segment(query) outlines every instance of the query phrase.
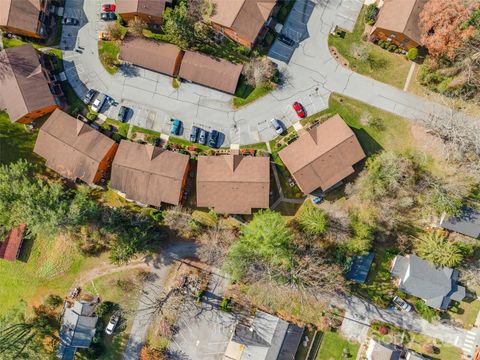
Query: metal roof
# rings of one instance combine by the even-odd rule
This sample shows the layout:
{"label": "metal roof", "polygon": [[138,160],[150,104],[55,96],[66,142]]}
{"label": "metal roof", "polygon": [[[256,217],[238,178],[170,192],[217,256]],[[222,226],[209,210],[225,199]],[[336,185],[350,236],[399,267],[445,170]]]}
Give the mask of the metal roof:
{"label": "metal roof", "polygon": [[442,228],[456,232],[476,239],[480,238],[480,212],[468,207],[463,207],[460,215],[452,217],[445,219],[445,215],[440,223],[440,225]]}
{"label": "metal roof", "polygon": [[371,252],[365,255],[357,255],[353,257],[353,261],[351,266],[349,270],[345,275],[348,280],[352,280],[360,283],[364,283],[367,279],[368,274],[374,258],[374,254],[375,253]]}

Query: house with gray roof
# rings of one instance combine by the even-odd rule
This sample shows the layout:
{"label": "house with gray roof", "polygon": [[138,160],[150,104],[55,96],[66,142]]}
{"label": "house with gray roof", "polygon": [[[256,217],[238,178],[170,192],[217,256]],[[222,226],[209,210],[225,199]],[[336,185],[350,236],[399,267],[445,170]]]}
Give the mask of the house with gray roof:
{"label": "house with gray roof", "polygon": [[66,309],[63,318],[62,324],[59,332],[60,344],[57,353],[57,358],[64,360],[70,360],[74,359],[77,348],[86,348],[90,347],[91,342],[95,334],[98,318],[95,313],[95,309],[98,303],[98,298],[96,298],[92,301],[86,301],[82,300],[74,302],[73,306]]}
{"label": "house with gray roof", "polygon": [[367,350],[365,355],[367,360],[399,360],[402,353],[402,351],[393,344],[387,344],[370,339]]}
{"label": "house with gray roof", "polygon": [[459,301],[463,300],[466,294],[465,288],[457,284],[459,273],[457,270],[445,267],[436,267],[430,263],[414,255],[409,255],[403,256],[397,255],[394,260],[391,275],[398,279],[398,284],[399,290],[416,297],[423,299],[427,305],[433,308],[441,310],[447,310],[451,300]]}
{"label": "house with gray roof", "polygon": [[234,332],[225,352],[223,359],[232,360],[245,360],[249,359],[262,360],[286,360],[294,359],[297,350],[302,339],[303,329],[293,324],[287,322],[273,315],[258,310],[250,325],[238,323],[235,328]]}
{"label": "house with gray roof", "polygon": [[449,217],[444,213],[440,219],[439,226],[447,230],[456,232],[476,239],[480,239],[480,212],[471,208],[467,207],[462,207],[461,212],[458,216]]}

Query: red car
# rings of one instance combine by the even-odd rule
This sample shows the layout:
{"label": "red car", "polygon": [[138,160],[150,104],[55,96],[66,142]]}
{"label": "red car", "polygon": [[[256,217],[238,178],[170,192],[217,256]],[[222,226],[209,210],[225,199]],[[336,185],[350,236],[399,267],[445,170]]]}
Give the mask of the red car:
{"label": "red car", "polygon": [[302,105],[298,102],[294,102],[292,106],[295,111],[300,118],[305,118],[306,115]]}
{"label": "red car", "polygon": [[115,4],[102,4],[102,12],[115,12],[116,7]]}

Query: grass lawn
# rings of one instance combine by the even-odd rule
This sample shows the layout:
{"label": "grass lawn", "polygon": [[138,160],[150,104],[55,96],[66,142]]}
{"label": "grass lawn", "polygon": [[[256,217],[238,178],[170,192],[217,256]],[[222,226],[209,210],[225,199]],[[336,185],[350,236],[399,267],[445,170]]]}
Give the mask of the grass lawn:
{"label": "grass lawn", "polygon": [[50,294],[57,294],[63,298],[74,285],[78,274],[95,266],[98,262],[102,262],[102,257],[94,258],[86,258],[80,254],[71,240],[62,236],[55,238],[45,239],[25,240],[22,249],[19,260],[14,262],[0,261],[0,277],[2,281],[2,291],[0,291],[0,315],[4,314],[24,299],[27,304],[38,305],[42,303],[43,298]]}
{"label": "grass lawn", "polygon": [[108,118],[104,121],[107,123],[111,125],[112,125],[118,129],[118,135],[119,133],[122,137],[127,138],[127,136],[129,128],[129,124],[116,120],[109,118]]}
{"label": "grass lawn", "polygon": [[[337,35],[329,35],[329,46],[337,49],[338,53],[346,59],[349,63],[349,67],[356,72],[370,77],[377,80],[394,86],[398,88],[403,89],[408,73],[411,64],[404,55],[392,53],[372,43],[364,41],[361,38],[365,28],[364,17],[366,7],[364,6],[358,18],[353,33],[345,33],[344,39]],[[366,55],[368,59],[357,59],[355,55],[360,47]]]}
{"label": "grass lawn", "polygon": [[233,100],[233,104],[234,108],[238,108],[246,105],[270,93],[274,88],[270,85],[253,87],[247,84],[244,77],[242,76],[239,81],[235,94],[235,96]]}
{"label": "grass lawn", "polygon": [[244,145],[239,148],[244,149],[251,149],[262,150],[267,151],[267,147],[266,143],[262,142],[260,143],[245,145]]}
{"label": "grass lawn", "polygon": [[[100,40],[98,48],[100,61],[108,73],[114,75],[118,70],[118,56],[120,51],[120,47],[119,42],[113,41],[104,41]],[[106,59],[110,59],[107,62]]]}
{"label": "grass lawn", "polygon": [[32,152],[37,136],[37,131],[27,132],[25,129],[24,125],[10,122],[8,115],[4,112],[0,112],[0,164],[5,164],[16,161],[22,158],[26,159],[31,162],[36,162],[40,159]]}
{"label": "grass lawn", "polygon": [[347,349],[350,355],[349,359],[355,359],[357,354],[359,350],[360,344],[346,340],[339,334],[335,332],[328,331],[323,334],[323,337],[318,354],[317,355],[316,360],[336,360],[341,359],[345,349]]}
{"label": "grass lawn", "polygon": [[103,302],[109,301],[119,305],[122,312],[123,318],[114,336],[109,336],[103,335],[102,343],[104,346],[104,353],[97,359],[106,360],[122,359],[123,351],[128,341],[129,331],[131,327],[131,320],[138,303],[138,298],[141,293],[142,282],[139,277],[140,271],[135,269],[102,276],[85,285],[85,290],[100,297]]}
{"label": "grass lawn", "polygon": [[[386,343],[394,343],[398,345],[404,345],[405,348],[413,350],[421,354],[432,356],[432,359],[441,360],[457,360],[462,358],[462,353],[461,349],[452,345],[444,343],[434,338],[418,333],[402,329],[390,324],[379,322],[374,322],[371,326],[369,333],[376,341],[382,341]],[[432,345],[436,348],[434,354],[426,354],[427,349],[426,345]],[[381,327],[387,328],[387,333],[383,335],[377,330]]]}
{"label": "grass lawn", "polygon": [[178,144],[184,146],[193,146],[199,149],[206,151],[212,148],[210,148],[210,147],[196,143],[193,143],[185,139],[170,135],[169,138],[168,143],[174,144]]}
{"label": "grass lawn", "polygon": [[[29,42],[23,41],[18,39],[10,38],[9,38],[4,35],[3,38],[3,44],[4,48],[9,48],[18,46],[26,44],[30,43]],[[41,48],[45,46],[43,45],[38,44],[34,43],[31,43],[32,44],[34,48]]]}
{"label": "grass lawn", "polygon": [[[467,328],[470,329],[475,323],[478,314],[480,310],[480,299],[476,299],[473,301],[463,301],[459,303],[457,302],[452,302],[457,306],[453,306],[449,309],[448,316],[461,323]],[[480,293],[480,288],[476,288],[472,290],[474,290],[478,296]],[[454,309],[459,309],[455,312]]]}

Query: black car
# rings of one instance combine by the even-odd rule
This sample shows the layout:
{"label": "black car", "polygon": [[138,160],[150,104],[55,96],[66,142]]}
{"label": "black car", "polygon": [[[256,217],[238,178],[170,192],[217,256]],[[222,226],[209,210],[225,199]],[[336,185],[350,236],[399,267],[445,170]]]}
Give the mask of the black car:
{"label": "black car", "polygon": [[218,144],[218,141],[220,133],[218,131],[214,130],[213,130],[210,135],[210,137],[208,143],[209,146],[215,148],[217,148]]}
{"label": "black car", "polygon": [[105,21],[112,21],[116,20],[117,17],[115,13],[113,12],[104,12],[102,13],[101,14],[101,19]]}
{"label": "black car", "polygon": [[74,26],[79,24],[79,21],[77,19],[73,18],[63,18],[62,23],[65,25],[69,25]]}
{"label": "black car", "polygon": [[200,129],[198,127],[194,126],[193,126],[191,130],[190,137],[190,141],[192,142],[196,142],[198,134]]}
{"label": "black car", "polygon": [[198,139],[198,143],[202,145],[205,145],[207,140],[207,132],[205,130],[201,129],[200,128]]}
{"label": "black car", "polygon": [[129,108],[124,106],[121,106],[119,110],[118,116],[118,120],[124,122],[128,119],[127,118],[129,112]]}
{"label": "black car", "polygon": [[93,98],[97,95],[97,91],[93,89],[90,89],[84,96],[82,100],[86,105],[89,105]]}
{"label": "black car", "polygon": [[282,34],[282,35],[279,36],[278,39],[285,44],[289,46],[293,46],[295,42],[290,38]]}

